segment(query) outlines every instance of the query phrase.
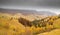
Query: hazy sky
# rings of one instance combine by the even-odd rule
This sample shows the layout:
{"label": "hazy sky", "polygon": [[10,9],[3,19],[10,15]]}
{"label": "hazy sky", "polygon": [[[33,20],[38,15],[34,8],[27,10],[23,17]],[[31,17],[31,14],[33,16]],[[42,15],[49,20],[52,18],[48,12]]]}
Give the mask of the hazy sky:
{"label": "hazy sky", "polygon": [[44,11],[42,10],[46,11],[47,10],[55,13],[60,14],[60,0],[0,0],[0,8],[13,9],[26,9],[31,10],[42,11],[40,10]]}

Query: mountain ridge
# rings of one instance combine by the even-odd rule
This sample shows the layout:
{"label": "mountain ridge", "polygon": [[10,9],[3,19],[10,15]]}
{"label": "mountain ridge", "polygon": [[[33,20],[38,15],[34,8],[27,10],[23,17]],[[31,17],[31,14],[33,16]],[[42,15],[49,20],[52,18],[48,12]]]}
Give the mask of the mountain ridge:
{"label": "mountain ridge", "polygon": [[55,13],[48,11],[41,11],[29,10],[24,10],[12,9],[0,9],[0,12],[5,13],[9,13],[13,14],[18,13],[22,13],[24,15],[29,15],[31,14],[36,15],[34,14],[39,15],[49,15],[47,16],[57,15]]}

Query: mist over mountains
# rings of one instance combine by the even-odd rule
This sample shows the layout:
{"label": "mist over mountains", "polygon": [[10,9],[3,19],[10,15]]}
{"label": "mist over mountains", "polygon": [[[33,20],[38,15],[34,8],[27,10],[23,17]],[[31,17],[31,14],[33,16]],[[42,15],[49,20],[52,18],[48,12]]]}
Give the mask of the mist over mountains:
{"label": "mist over mountains", "polygon": [[48,11],[41,11],[29,10],[23,10],[11,9],[0,9],[0,12],[3,13],[8,13],[12,14],[21,13],[24,15],[28,15],[32,14],[35,15],[33,14],[38,15],[46,15],[50,16],[53,15],[57,15],[55,13]]}

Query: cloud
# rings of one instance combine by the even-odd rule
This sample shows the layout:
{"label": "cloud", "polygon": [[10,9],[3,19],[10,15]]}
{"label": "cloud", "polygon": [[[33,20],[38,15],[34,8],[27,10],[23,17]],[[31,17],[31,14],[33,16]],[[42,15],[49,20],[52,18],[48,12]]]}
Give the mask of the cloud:
{"label": "cloud", "polygon": [[[57,14],[60,14],[60,0],[0,0],[0,8],[13,9],[26,9],[39,11],[43,10],[47,11],[46,10],[53,12]],[[41,8],[41,6],[42,6],[42,7]],[[44,9],[44,7],[45,7],[45,8]],[[50,7],[51,7],[51,8],[50,9]],[[54,9],[51,9],[52,8]]]}
{"label": "cloud", "polygon": [[55,9],[57,8],[52,9],[48,8],[49,9],[43,9],[45,8],[41,9],[36,9],[36,11],[48,11],[58,14],[56,15],[60,14],[60,9]]}
{"label": "cloud", "polygon": [[3,5],[6,6],[4,5],[9,6],[7,5],[14,6],[43,6],[56,7],[60,7],[60,0],[0,0],[0,5]]}
{"label": "cloud", "polygon": [[60,14],[60,8],[54,8],[44,7],[46,8],[42,7],[28,7],[20,6],[22,7],[12,6],[3,6],[0,8],[7,9],[17,9],[28,10],[35,10],[39,12],[40,11],[48,11],[58,14],[56,15]]}

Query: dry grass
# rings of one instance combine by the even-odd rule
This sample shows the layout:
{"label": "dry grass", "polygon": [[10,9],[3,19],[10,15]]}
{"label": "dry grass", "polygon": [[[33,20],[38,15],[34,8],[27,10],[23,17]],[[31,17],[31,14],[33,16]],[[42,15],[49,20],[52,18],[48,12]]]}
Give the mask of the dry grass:
{"label": "dry grass", "polygon": [[60,29],[54,29],[56,30],[52,30],[52,31],[39,34],[37,35],[60,35]]}
{"label": "dry grass", "polygon": [[[22,23],[18,22],[18,17],[19,15],[18,16],[17,15],[13,16],[8,14],[2,14],[0,13],[0,35],[37,35],[38,33],[39,35],[59,35],[60,33],[59,32],[60,32],[60,29],[57,29],[50,32],[46,32],[41,34],[39,34],[40,33],[47,30],[46,29],[49,30],[49,29],[52,29],[53,27],[52,25],[48,25],[48,24],[46,25],[46,29],[45,29],[45,27],[37,27],[37,28],[35,26],[32,26],[32,27],[28,27],[29,26],[25,27],[24,25],[22,25]],[[47,24],[48,22],[54,22],[54,26],[55,28],[60,28],[60,19],[58,19],[54,21],[52,19],[58,18],[54,16],[54,17],[49,17],[49,18],[53,18],[47,22]],[[24,17],[22,16],[22,17]],[[17,16],[17,17],[16,16]]]}

